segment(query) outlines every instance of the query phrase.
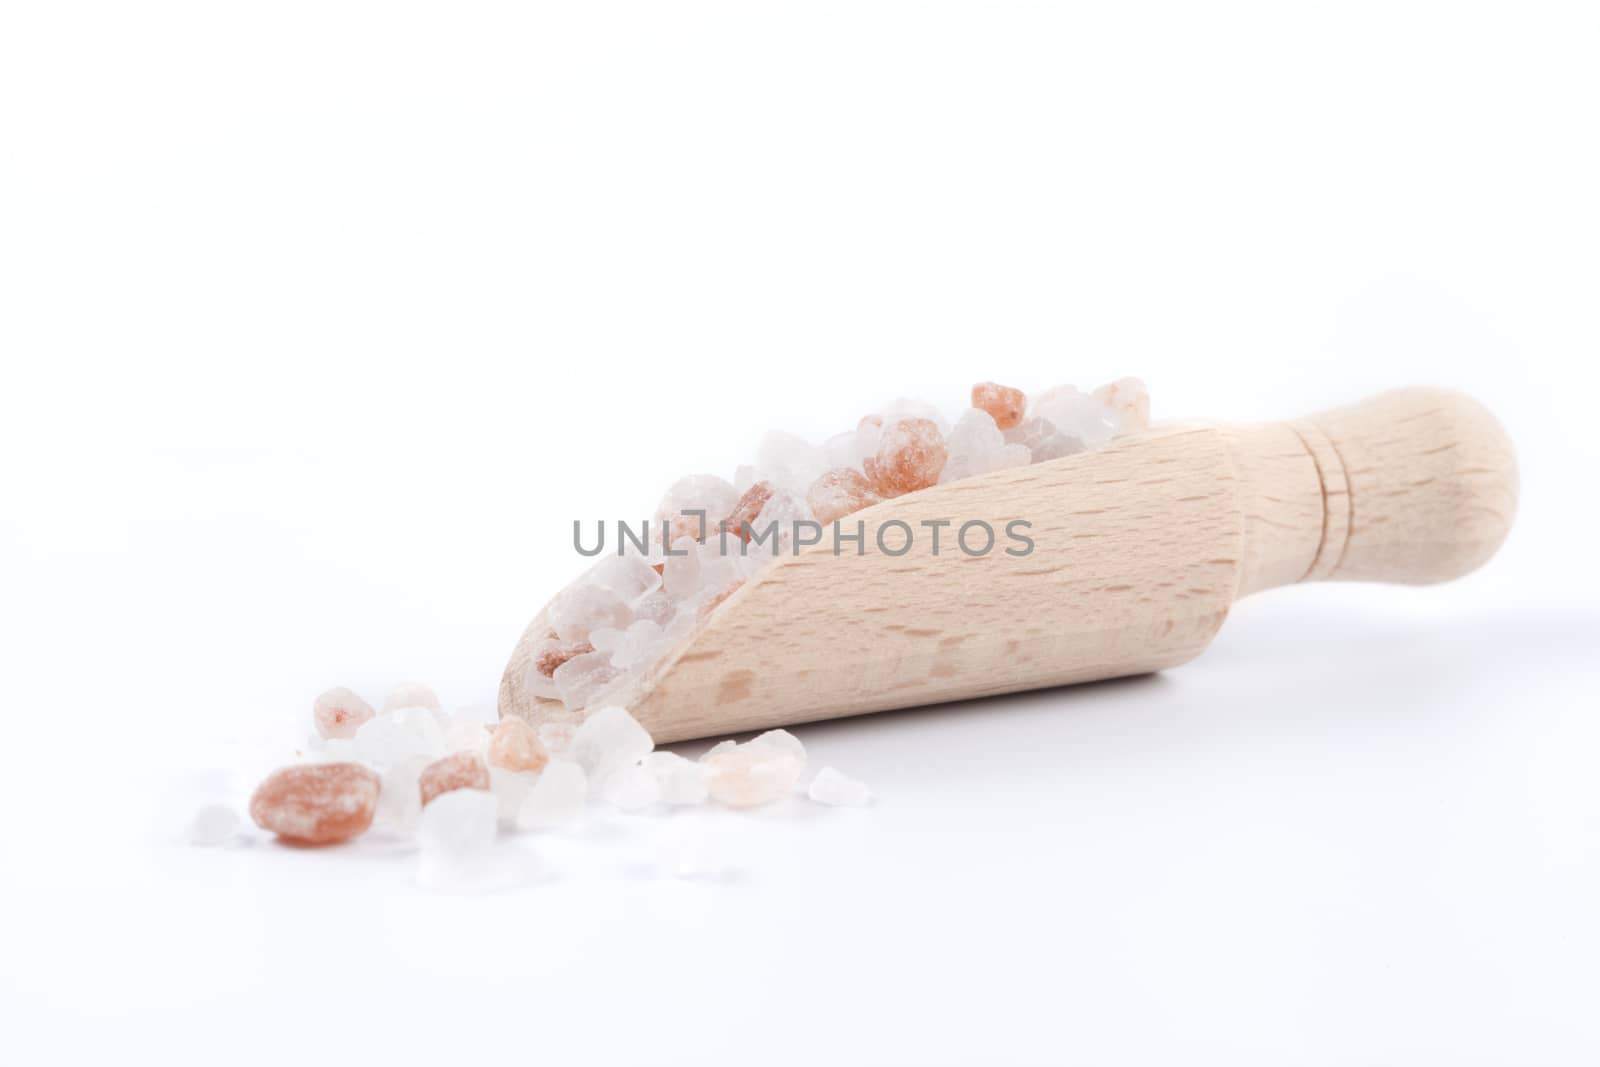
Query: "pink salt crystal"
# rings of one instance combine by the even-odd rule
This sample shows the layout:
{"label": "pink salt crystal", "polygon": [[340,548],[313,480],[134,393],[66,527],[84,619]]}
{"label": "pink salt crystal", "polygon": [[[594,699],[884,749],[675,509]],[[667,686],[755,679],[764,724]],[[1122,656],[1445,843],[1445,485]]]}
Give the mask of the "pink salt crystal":
{"label": "pink salt crystal", "polygon": [[541,744],[548,753],[553,756],[563,754],[570,745],[579,727],[576,723],[561,721],[546,721],[539,726],[538,737]]}
{"label": "pink salt crystal", "polygon": [[354,737],[360,726],[375,716],[374,709],[356,693],[346,687],[335,687],[324,692],[315,699],[313,709],[315,725],[320,737],[346,739]]}
{"label": "pink salt crystal", "polygon": [[750,540],[750,534],[746,527],[754,525],[761,512],[775,491],[774,483],[767,481],[758,481],[742,494],[732,511],[722,522],[722,529],[746,541]]}
{"label": "pink salt crystal", "polygon": [[1147,387],[1139,378],[1126,377],[1095,389],[1093,396],[1118,416],[1121,432],[1130,432],[1146,428],[1150,419],[1150,401]]}
{"label": "pink salt crystal", "polygon": [[440,759],[427,766],[418,778],[421,802],[424,807],[439,795],[458,789],[475,789],[487,791],[491,787],[488,770],[481,757],[476,752],[464,751]]}
{"label": "pink salt crystal", "polygon": [[971,392],[971,403],[973,407],[983,410],[993,418],[998,428],[1002,431],[1012,429],[1022,421],[1026,408],[1026,395],[1020,390],[991,382],[983,382],[973,386]]}
{"label": "pink salt crystal", "polygon": [[947,459],[947,450],[938,425],[929,419],[911,418],[900,420],[885,427],[876,456],[865,460],[865,472],[875,491],[884,497],[895,497],[935,485]]}
{"label": "pink salt crystal", "polygon": [[434,690],[426,684],[418,683],[399,683],[391,689],[384,702],[383,711],[388,712],[402,708],[413,707],[422,707],[434,711],[442,711],[442,706]]}
{"label": "pink salt crystal", "polygon": [[250,802],[250,813],[254,823],[286,840],[306,844],[327,844],[342,841],[364,832],[371,825],[380,794],[380,778],[376,773],[356,763],[326,763],[282,768],[269,776],[256,790]]}
{"label": "pink salt crystal", "polygon": [[882,499],[862,473],[850,468],[836,468],[825,472],[813,483],[808,492],[807,501],[816,521],[825,525],[864,508],[879,503]]}
{"label": "pink salt crystal", "polygon": [[548,678],[553,676],[556,670],[568,661],[580,655],[585,655],[595,651],[594,647],[589,641],[564,643],[551,641],[540,649],[535,655],[534,666],[538,672]]}
{"label": "pink salt crystal", "polygon": [[491,734],[487,755],[489,765],[507,770],[522,772],[538,772],[543,770],[548,761],[548,753],[531,726],[519,718],[509,717],[498,722]]}
{"label": "pink salt crystal", "polygon": [[734,807],[754,807],[776,800],[792,790],[803,770],[803,762],[781,746],[751,743],[709,753],[701,759],[706,769],[706,786],[711,796],[723,804]]}

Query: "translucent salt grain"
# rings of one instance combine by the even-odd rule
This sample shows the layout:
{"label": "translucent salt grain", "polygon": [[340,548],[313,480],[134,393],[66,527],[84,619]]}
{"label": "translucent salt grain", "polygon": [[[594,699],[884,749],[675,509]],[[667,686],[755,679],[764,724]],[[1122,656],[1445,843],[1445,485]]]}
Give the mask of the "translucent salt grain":
{"label": "translucent salt grain", "polygon": [[777,487],[770,481],[758,481],[749,487],[741,496],[734,507],[722,522],[722,529],[730,534],[746,541],[750,540],[750,527],[754,526],[763,509]]}
{"label": "translucent salt grain", "polygon": [[940,426],[929,419],[909,418],[884,425],[882,438],[875,456],[867,461],[865,473],[871,481],[875,491],[888,499],[935,485],[947,459],[947,452]]}
{"label": "translucent salt grain", "polygon": [[653,742],[649,734],[623,707],[602,707],[589,715],[579,727],[567,752],[567,758],[581,766],[596,788],[603,790],[609,777],[616,772],[640,762],[653,750]]}
{"label": "translucent salt grain", "polygon": [[610,664],[609,657],[601,653],[594,652],[575,657],[562,664],[554,673],[552,680],[563,703],[570,709],[580,709],[586,707],[591,699],[617,678],[620,672]]}
{"label": "translucent salt grain", "polygon": [[788,433],[773,431],[764,436],[758,446],[757,464],[764,476],[774,487],[795,494],[803,494],[825,466],[822,452],[803,439]]}
{"label": "translucent salt grain", "polygon": [[612,666],[620,670],[626,671],[657,658],[666,642],[663,627],[653,620],[639,619],[629,626],[610,653]]}
{"label": "translucent salt grain", "polygon": [[587,795],[587,780],[583,769],[576,763],[563,759],[552,759],[524,799],[516,817],[516,826],[522,830],[547,830],[561,828],[579,820],[584,814]]}
{"label": "translucent salt grain", "polygon": [[1007,464],[1007,441],[995,421],[986,411],[974,408],[964,413],[946,440],[948,459],[938,479],[942,484],[1003,469]]}
{"label": "translucent salt grain", "polygon": [[717,743],[699,757],[699,762],[704,763],[713,757],[724,752],[730,751],[738,747],[738,742],[729,739]]}
{"label": "translucent salt grain", "polygon": [[811,800],[824,805],[861,807],[869,804],[871,800],[870,790],[862,783],[845,775],[831,767],[825,767],[815,776],[808,789],[808,795]]}
{"label": "translucent salt grain", "polygon": [[[537,645],[532,658],[531,669],[547,679],[552,678],[556,670],[573,658],[596,651],[595,646],[589,641],[565,642],[555,639],[549,639]],[[614,629],[607,628],[607,632],[618,632]]]}
{"label": "translucent salt grain", "polygon": [[391,688],[382,706],[385,713],[405,708],[424,708],[436,712],[442,711],[442,706],[437,695],[430,686],[420,683],[400,683]]}
{"label": "translucent salt grain", "polygon": [[410,706],[380,715],[362,725],[350,743],[351,757],[385,767],[418,756],[436,758],[445,754],[448,749],[448,740],[439,715],[423,707]]}
{"label": "translucent salt grain", "polygon": [[661,591],[647,596],[636,605],[634,611],[635,625],[639,622],[649,621],[663,627],[670,621],[675,611],[675,606],[672,600],[665,592]]}
{"label": "translucent salt grain", "polygon": [[566,643],[579,643],[587,640],[591,630],[604,627],[625,628],[631,620],[631,613],[627,603],[613,590],[581,580],[566,588],[552,600],[546,611],[546,619],[560,641]]}
{"label": "translucent salt grain", "polygon": [[376,809],[380,788],[379,775],[356,763],[323,763],[282,768],[269,776],[253,793],[248,811],[256,825],[292,842],[311,844],[326,844],[342,841],[361,833],[370,826]]}
{"label": "translucent salt grain", "polygon": [[456,752],[425,767],[419,778],[419,793],[424,809],[436,798],[447,792],[465,789],[487,791],[490,786],[487,766],[477,752]]}
{"label": "translucent salt grain", "polygon": [[712,613],[718,607],[737,592],[742,586],[744,582],[740,581],[732,584],[722,591],[700,604],[697,610],[698,617],[703,618]]}
{"label": "translucent salt grain", "polygon": [[616,595],[626,605],[631,606],[661,586],[661,576],[651,564],[636,556],[609,556],[593,567],[584,580]]}
{"label": "translucent salt grain", "polygon": [[705,780],[706,773],[704,765],[668,751],[655,751],[645,758],[644,765],[655,777],[659,785],[661,800],[668,805],[681,806],[704,803],[709,796]]}
{"label": "translucent salt grain", "polygon": [[451,752],[466,751],[480,751],[486,748],[489,740],[490,725],[479,712],[473,709],[463,709],[447,716],[445,727],[446,749]]}
{"label": "translucent salt grain", "polygon": [[[780,487],[772,493],[752,525],[754,532],[751,538],[753,553],[757,548],[755,541],[760,538],[759,550],[763,552],[788,551],[798,532],[797,524],[815,521],[812,513],[803,496],[804,487],[799,494]],[[718,590],[726,584],[725,580],[717,586]]]}
{"label": "translucent salt grain", "polygon": [[803,763],[777,745],[758,745],[751,743],[708,756],[704,761],[707,787],[711,797],[728,806],[742,808],[760,806],[779,799],[792,791],[803,770]]}
{"label": "translucent salt grain", "polygon": [[548,754],[539,739],[537,732],[523,720],[515,717],[506,717],[496,725],[490,735],[486,756],[488,765],[514,771],[540,772],[548,761]]}
{"label": "translucent salt grain", "polygon": [[834,436],[825,441],[822,450],[826,469],[851,469],[859,472],[863,470],[865,460],[876,453],[881,428],[870,426],[858,426],[857,428]]}
{"label": "translucent salt grain", "polygon": [[1004,386],[993,382],[984,382],[973,386],[971,392],[971,406],[985,411],[994,421],[998,429],[1003,431],[1014,428],[1020,423],[1026,413],[1026,396],[1021,390]]}
{"label": "translucent salt grain", "polygon": [[1027,449],[1032,462],[1039,463],[1057,459],[1084,451],[1086,446],[1079,438],[1061,432],[1051,423],[1041,418],[1030,416],[1004,435],[1008,444]]}
{"label": "translucent salt grain", "polygon": [[542,723],[538,728],[538,739],[550,757],[560,756],[568,750],[575,735],[578,727],[576,723],[555,721]]}
{"label": "translucent salt grain", "polygon": [[235,836],[240,825],[240,818],[232,808],[222,804],[207,804],[196,811],[187,828],[186,839],[190,844],[202,847],[215,847],[225,844]]}
{"label": "translucent salt grain", "polygon": [[516,771],[492,765],[488,768],[490,786],[489,790],[496,797],[498,818],[501,826],[510,828],[515,826],[518,813],[532,789],[538,782],[539,774],[528,771]]}
{"label": "translucent salt grain", "polygon": [[837,467],[823,473],[812,485],[807,494],[807,502],[816,521],[825,525],[865,508],[881,502],[881,498],[863,473],[848,467]]}
{"label": "translucent salt grain", "polygon": [[374,829],[398,836],[410,835],[415,831],[422,809],[419,781],[422,771],[433,762],[430,756],[413,756],[387,767],[382,774],[379,800],[374,820]]}
{"label": "translucent salt grain", "polygon": [[1106,405],[1094,397],[1068,385],[1054,387],[1033,398],[1030,414],[1047,422],[1061,435],[1077,439],[1085,448],[1096,449],[1108,442],[1118,429],[1117,418]]}
{"label": "translucent salt grain", "polygon": [[733,509],[740,493],[732,484],[717,476],[705,474],[688,476],[675,483],[662,498],[656,511],[658,525],[665,522],[668,533],[668,544],[683,539],[702,540],[716,531],[720,520]]}
{"label": "translucent salt grain", "polygon": [[1120,432],[1131,432],[1147,428],[1150,420],[1150,403],[1148,389],[1139,378],[1126,377],[1095,389],[1093,396],[1114,413],[1118,420]]}
{"label": "translucent salt grain", "polygon": [[465,790],[445,794],[424,809],[418,830],[419,859],[418,882],[425,888],[450,891],[481,888],[503,880],[504,868],[497,860],[495,849],[498,813],[496,798],[487,792]]}
{"label": "translucent salt grain", "polygon": [[764,732],[748,742],[748,747],[764,747],[785,755],[795,760],[803,772],[807,757],[803,744],[795,735],[785,729],[775,729]]}
{"label": "translucent salt grain", "polygon": [[356,693],[346,687],[334,687],[316,697],[313,706],[314,722],[319,735],[323,738],[351,739],[362,724],[374,717],[374,709]]}
{"label": "translucent salt grain", "polygon": [[654,774],[641,764],[634,764],[618,770],[609,777],[606,784],[606,798],[611,805],[624,812],[637,812],[654,806],[661,801],[661,788]]}

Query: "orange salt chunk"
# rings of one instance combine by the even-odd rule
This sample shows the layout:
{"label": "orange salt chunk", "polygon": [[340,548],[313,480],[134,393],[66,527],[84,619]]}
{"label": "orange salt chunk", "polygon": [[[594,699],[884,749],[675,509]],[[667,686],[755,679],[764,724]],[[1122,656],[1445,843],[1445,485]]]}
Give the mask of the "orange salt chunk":
{"label": "orange salt chunk", "polygon": [[512,771],[542,771],[548,762],[548,753],[534,729],[520,718],[509,717],[500,721],[492,731],[487,752],[488,763],[493,766]]}
{"label": "orange salt chunk", "polygon": [[490,781],[487,767],[477,753],[470,751],[462,751],[436,761],[423,769],[418,779],[422,806],[426,805],[441,794],[459,789],[490,790]]}
{"label": "orange salt chunk", "polygon": [[751,537],[745,526],[753,525],[775,490],[775,486],[770,481],[759,481],[754,484],[740,497],[731,513],[724,519],[721,525],[722,530],[736,535],[747,542]]}
{"label": "orange salt chunk", "polygon": [[1023,419],[1026,409],[1026,396],[1021,390],[1000,385],[993,382],[983,382],[973,386],[971,392],[971,403],[973,407],[983,410],[993,418],[998,428],[1003,431],[1016,427]]}
{"label": "orange salt chunk", "polygon": [[880,502],[882,498],[863,474],[850,467],[830,469],[817,478],[808,491],[807,502],[817,522],[826,525],[854,512]]}
{"label": "orange salt chunk", "polygon": [[896,497],[935,485],[947,459],[947,450],[938,425],[929,419],[909,418],[885,426],[875,457],[869,457],[864,463],[866,475],[875,491],[884,498]]}
{"label": "orange salt chunk", "polygon": [[381,780],[377,774],[357,763],[327,763],[278,769],[259,785],[251,799],[249,810],[254,823],[288,841],[306,844],[328,844],[343,841],[364,832],[371,824],[377,806]]}

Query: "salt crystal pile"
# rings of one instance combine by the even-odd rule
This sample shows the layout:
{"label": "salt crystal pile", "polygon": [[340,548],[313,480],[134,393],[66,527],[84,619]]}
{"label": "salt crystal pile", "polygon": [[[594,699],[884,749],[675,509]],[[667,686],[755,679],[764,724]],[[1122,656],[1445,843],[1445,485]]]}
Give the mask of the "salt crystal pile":
{"label": "salt crystal pile", "polygon": [[620,529],[613,550],[552,600],[542,618],[548,630],[526,671],[525,687],[537,699],[540,723],[569,721],[614,693],[623,693],[716,612],[717,607],[777,556],[797,551],[797,531],[814,522],[823,528],[889,499],[945,484],[1101,448],[1117,435],[1143,429],[1149,422],[1149,393],[1138,379],[1124,378],[1087,393],[1067,384],[1031,394],[991,381],[972,386],[969,407],[951,422],[927,403],[905,398],[860,419],[855,427],[815,445],[789,433],[769,432],[758,445],[755,464],[738,467],[732,482],[711,474],[693,474],[674,483],[659,501],[650,522]]}

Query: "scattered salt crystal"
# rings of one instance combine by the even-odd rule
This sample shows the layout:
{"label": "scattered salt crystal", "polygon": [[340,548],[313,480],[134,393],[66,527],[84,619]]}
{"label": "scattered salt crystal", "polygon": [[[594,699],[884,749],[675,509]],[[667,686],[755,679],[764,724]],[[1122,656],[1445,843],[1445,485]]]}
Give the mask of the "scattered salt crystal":
{"label": "scattered salt crystal", "polygon": [[447,717],[444,729],[447,750],[452,752],[465,751],[480,751],[487,748],[490,724],[477,709],[461,709]]}
{"label": "scattered salt crystal", "polygon": [[514,717],[506,717],[495,726],[489,738],[486,757],[491,768],[497,767],[516,772],[537,772],[542,770],[548,761],[548,754],[534,729],[521,719]]}
{"label": "scattered salt crystal", "polygon": [[515,826],[518,813],[532,789],[538,782],[539,774],[528,771],[517,771],[491,765],[488,769],[491,793],[496,797],[499,824],[509,829]]}
{"label": "scattered salt crystal", "polygon": [[726,805],[739,808],[759,806],[778,799],[792,791],[803,770],[803,762],[778,745],[750,743],[710,755],[705,760],[707,787],[711,797]]}
{"label": "scattered salt crystal", "polygon": [[658,783],[662,801],[669,805],[680,806],[704,803],[709,796],[705,780],[706,774],[704,765],[668,751],[655,751],[645,758],[644,764],[654,775]]}
{"label": "scattered salt crystal", "polygon": [[380,715],[362,725],[351,743],[352,757],[381,766],[387,766],[415,756],[439,757],[448,750],[448,738],[437,714],[423,707],[410,706]]}
{"label": "scattered salt crystal", "polygon": [[234,837],[240,825],[240,818],[232,808],[222,804],[206,804],[196,811],[187,828],[186,838],[190,844],[203,847],[215,847],[226,843]]}
{"label": "scattered salt crystal", "polygon": [[1076,437],[1062,433],[1051,423],[1041,418],[1029,416],[1013,429],[1005,433],[1007,443],[1027,449],[1032,462],[1036,463],[1059,459],[1085,450],[1084,442]]}
{"label": "scattered salt crystal", "polygon": [[1120,432],[1131,432],[1147,428],[1150,420],[1150,402],[1147,388],[1139,378],[1126,377],[1095,389],[1094,397],[1114,413],[1117,418]]}
{"label": "scattered salt crystal", "polygon": [[973,386],[971,392],[971,403],[974,408],[981,409],[991,416],[997,427],[1002,431],[1012,429],[1020,423],[1026,412],[1026,396],[1022,391],[992,382],[984,382]]}
{"label": "scattered salt crystal", "polygon": [[831,767],[824,767],[815,777],[808,788],[808,795],[811,800],[824,805],[861,807],[871,803],[871,793],[864,784],[843,774]]}
{"label": "scattered salt crystal", "polygon": [[321,738],[333,738],[346,739],[353,737],[362,724],[374,717],[374,709],[356,693],[346,687],[335,687],[324,692],[315,699],[313,706],[314,723]]}
{"label": "scattered salt crystal", "polygon": [[487,792],[460,790],[443,795],[423,810],[418,831],[419,858],[418,879],[423,888],[450,891],[482,888],[502,882],[506,873],[495,852],[498,811],[496,798]]}
{"label": "scattered salt crystal", "polygon": [[390,766],[383,771],[379,799],[374,820],[374,828],[398,836],[408,836],[415,832],[422,809],[419,780],[423,770],[434,761],[428,756],[412,756]]}
{"label": "scattered salt crystal", "polygon": [[814,521],[813,515],[803,496],[805,490],[804,486],[798,493],[782,488],[775,490],[763,507],[752,526],[755,532],[751,540],[761,539],[760,551],[764,553],[774,553],[779,550],[788,551],[797,534],[797,524]]}
{"label": "scattered salt crystal", "polygon": [[806,762],[806,753],[802,742],[792,733],[783,729],[774,729],[762,733],[747,744],[751,747],[764,747],[788,756],[797,762],[802,771]]}
{"label": "scattered salt crystal", "polygon": [[386,696],[382,710],[387,713],[406,708],[424,708],[436,712],[442,711],[442,706],[437,695],[430,686],[420,683],[401,683],[394,686]]}
{"label": "scattered salt crystal", "polygon": [[255,824],[289,841],[308,844],[327,844],[345,840],[364,832],[372,822],[380,790],[380,777],[373,771],[354,763],[322,763],[282,768],[270,775],[254,792],[248,809]]}
{"label": "scattered salt crystal", "polygon": [[551,758],[565,753],[570,746],[578,727],[576,723],[560,721],[542,722],[538,728],[538,739]]}
{"label": "scattered salt crystal", "polygon": [[623,707],[602,707],[589,715],[579,727],[567,752],[567,757],[583,768],[588,778],[601,790],[605,787],[607,779],[614,773],[639,762],[653,750],[653,742],[649,734]]}
{"label": "scattered salt crystal", "polygon": [[635,622],[650,621],[662,626],[669,622],[677,608],[674,602],[663,590],[646,596],[635,607]]}
{"label": "scattered salt crystal", "polygon": [[448,792],[466,789],[487,791],[490,786],[487,766],[476,752],[465,751],[452,754],[434,762],[424,769],[419,778],[419,791],[422,805],[425,809],[434,799]]}
{"label": "scattered salt crystal", "polygon": [[637,812],[654,806],[661,801],[661,787],[652,771],[641,764],[636,763],[618,770],[606,780],[605,797],[614,807],[626,812]]}
{"label": "scattered salt crystal", "polygon": [[555,829],[569,825],[583,817],[587,794],[586,776],[580,765],[564,759],[552,759],[528,793],[517,813],[516,824],[520,830],[542,830]]}
{"label": "scattered salt crystal", "polygon": [[713,757],[724,752],[730,751],[738,747],[738,743],[730,739],[719,742],[699,757],[699,762],[704,763]]}
{"label": "scattered salt crystal", "polygon": [[931,420],[923,418],[906,418],[892,423],[885,423],[882,438],[875,456],[867,461],[865,473],[872,482],[874,490],[884,497],[895,497],[935,485],[948,457],[940,426]]}

